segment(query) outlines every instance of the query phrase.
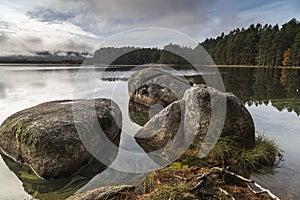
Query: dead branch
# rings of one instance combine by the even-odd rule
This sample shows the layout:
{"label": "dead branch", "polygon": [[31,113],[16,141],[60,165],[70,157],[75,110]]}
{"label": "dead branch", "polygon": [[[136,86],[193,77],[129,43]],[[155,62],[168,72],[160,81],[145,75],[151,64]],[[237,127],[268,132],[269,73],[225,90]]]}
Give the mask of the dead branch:
{"label": "dead branch", "polygon": [[235,200],[235,198],[230,195],[227,191],[221,188],[218,189],[227,196],[231,197],[232,200]]}
{"label": "dead branch", "polygon": [[200,180],[196,185],[189,190],[189,192],[192,192],[196,190],[201,186],[204,181],[205,180]]}
{"label": "dead branch", "polygon": [[[260,193],[263,192],[267,193],[269,196],[275,200],[281,200],[269,190],[264,188],[260,185],[254,181],[241,176],[237,174],[221,168],[219,167],[213,167],[212,170],[217,170],[224,173],[229,174],[239,179],[248,183],[252,183],[261,190]],[[257,192],[250,188],[254,193],[258,193]]]}

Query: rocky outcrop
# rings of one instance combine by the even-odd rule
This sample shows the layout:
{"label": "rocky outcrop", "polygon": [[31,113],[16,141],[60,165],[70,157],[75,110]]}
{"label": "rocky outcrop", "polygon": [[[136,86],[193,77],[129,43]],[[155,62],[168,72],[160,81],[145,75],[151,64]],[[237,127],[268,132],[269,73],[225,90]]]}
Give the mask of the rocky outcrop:
{"label": "rocky outcrop", "polygon": [[67,200],[101,200],[120,199],[135,199],[136,194],[134,192],[135,187],[131,185],[121,185],[119,186],[111,186],[103,187],[91,190],[81,193],[74,195],[66,199]]}
{"label": "rocky outcrop", "polygon": [[[76,104],[76,107],[78,108],[87,103],[92,103],[97,119],[96,119],[108,139],[112,141],[118,146],[121,130],[121,115],[118,106],[110,100],[104,99],[96,99],[95,101],[87,100],[73,102],[72,100],[58,101],[43,103],[34,107],[16,113],[6,119],[0,127],[0,147],[8,154],[17,160],[29,164],[35,171],[39,175],[45,178],[54,178],[70,176],[76,172],[93,158],[83,144],[80,137],[77,132],[74,121],[73,115],[80,116],[87,125],[85,127],[87,133],[95,131],[93,124],[95,121],[89,120],[89,116],[84,109],[72,110],[72,105]],[[112,156],[115,156],[117,152],[111,152]],[[101,146],[98,147],[101,151]]]}
{"label": "rocky outcrop", "polygon": [[[186,91],[182,100],[175,101],[165,108],[146,123],[144,127],[138,131],[135,137],[136,141],[141,145],[146,152],[156,151],[166,146],[177,134],[181,135],[180,137],[175,139],[184,146],[189,138],[194,137],[194,140],[203,140],[209,131],[210,133],[210,138],[217,137],[219,136],[215,132],[221,131],[221,137],[229,136],[238,143],[240,147],[248,149],[254,146],[255,138],[255,130],[253,120],[250,114],[239,99],[231,93],[224,93],[205,85],[198,85],[192,87]],[[224,125],[221,123],[223,119]],[[219,126],[221,129],[217,130]]]}

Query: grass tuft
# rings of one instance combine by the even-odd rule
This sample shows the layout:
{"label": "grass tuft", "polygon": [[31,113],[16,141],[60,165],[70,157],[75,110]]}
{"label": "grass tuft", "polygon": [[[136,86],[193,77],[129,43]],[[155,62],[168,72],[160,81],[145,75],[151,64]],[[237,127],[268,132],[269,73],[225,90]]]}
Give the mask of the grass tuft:
{"label": "grass tuft", "polygon": [[275,143],[274,140],[270,140],[270,139],[263,135],[259,135],[256,137],[255,146],[251,149],[247,150],[243,149],[240,154],[238,161],[239,165],[244,168],[247,169],[252,169],[252,170],[265,168],[266,167],[278,166],[278,165],[282,160],[282,153],[283,153]]}
{"label": "grass tuft", "polygon": [[177,161],[182,163],[182,165],[195,166],[219,166],[224,168],[228,167],[242,173],[242,171],[246,172],[256,172],[260,171],[265,168],[273,167],[277,166],[282,160],[282,152],[279,148],[274,141],[261,134],[256,137],[256,139],[254,147],[250,149],[246,149],[242,148],[229,136],[224,137],[220,138],[216,145],[204,159],[197,158],[197,152],[198,152],[195,148],[199,149],[201,145],[199,143],[197,148],[194,144],[193,150],[190,149]]}

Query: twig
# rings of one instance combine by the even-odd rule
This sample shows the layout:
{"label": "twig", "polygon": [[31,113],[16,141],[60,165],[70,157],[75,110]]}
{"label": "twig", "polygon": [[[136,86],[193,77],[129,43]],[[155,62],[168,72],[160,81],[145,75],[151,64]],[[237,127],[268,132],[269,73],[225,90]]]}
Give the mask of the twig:
{"label": "twig", "polygon": [[[229,171],[218,167],[213,167],[212,170],[217,170],[221,172],[223,172],[227,174],[229,174],[237,178],[239,178],[239,179],[248,183],[252,183],[262,191],[267,193],[269,196],[275,200],[281,200],[269,190],[264,188],[260,185],[254,181],[241,176],[242,175],[239,175],[235,173]],[[257,192],[250,188],[254,193],[258,193]]]}
{"label": "twig", "polygon": [[189,190],[189,192],[191,192],[197,189],[201,186],[204,181],[205,180],[200,180],[196,185]]}
{"label": "twig", "polygon": [[221,188],[218,189],[222,192],[227,196],[231,197],[232,200],[235,200],[235,198],[230,195],[227,191]]}
{"label": "twig", "polygon": [[189,178],[185,178],[177,175],[172,175],[175,177],[179,179],[184,181],[188,181]]}
{"label": "twig", "polygon": [[250,183],[254,182],[255,181],[246,178],[233,172],[231,172],[222,168],[218,167],[214,167],[210,169],[213,170],[218,170],[218,171],[226,173],[236,177],[243,181]]}
{"label": "twig", "polygon": [[196,181],[197,180],[201,180],[205,178],[212,173],[207,173],[205,174],[200,175],[202,176],[197,177]]}
{"label": "twig", "polygon": [[[253,182],[255,186],[259,188],[261,191],[261,192],[265,192],[266,193],[272,198],[275,200],[281,200],[269,190],[262,187],[262,186],[255,182]],[[255,191],[251,189],[254,193],[255,193]]]}

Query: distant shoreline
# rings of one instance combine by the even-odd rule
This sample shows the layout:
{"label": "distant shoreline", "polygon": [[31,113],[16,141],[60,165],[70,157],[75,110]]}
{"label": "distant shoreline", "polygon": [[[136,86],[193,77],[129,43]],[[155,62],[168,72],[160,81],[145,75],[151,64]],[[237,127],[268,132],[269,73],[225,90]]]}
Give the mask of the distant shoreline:
{"label": "distant shoreline", "polygon": [[[9,63],[0,63],[0,67],[3,66],[41,66],[39,65],[48,66],[71,66],[78,67],[82,65],[82,63],[47,63],[49,62],[41,63],[23,63],[15,62],[17,63],[11,62]],[[300,66],[269,66],[249,65],[212,65],[212,66],[216,66],[219,68],[278,68],[283,69],[281,68],[288,69],[300,69]],[[132,67],[141,66],[142,65],[109,65],[109,67],[119,69],[123,68],[128,68]],[[191,65],[173,64],[165,64],[171,67],[175,67],[176,65],[179,69],[190,68],[191,68]],[[154,67],[163,67],[163,65],[154,63],[153,66]],[[95,67],[105,67],[108,65],[103,65],[98,65]],[[211,66],[210,65],[205,66],[207,67]],[[151,66],[150,64],[147,66]],[[94,65],[89,65],[92,66]]]}

